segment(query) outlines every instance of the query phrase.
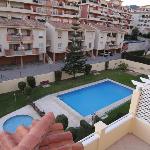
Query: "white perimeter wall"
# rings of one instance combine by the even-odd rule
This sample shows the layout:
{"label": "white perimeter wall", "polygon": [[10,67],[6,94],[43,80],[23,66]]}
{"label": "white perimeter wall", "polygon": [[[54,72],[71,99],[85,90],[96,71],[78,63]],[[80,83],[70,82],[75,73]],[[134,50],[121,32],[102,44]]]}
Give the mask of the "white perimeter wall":
{"label": "white perimeter wall", "polygon": [[[109,69],[113,69],[117,68],[119,64],[124,63],[128,64],[128,69],[139,73],[149,75],[150,73],[150,65],[148,65],[127,60],[121,59],[117,60],[114,60],[109,62]],[[26,81],[26,78],[20,78],[18,79],[10,80],[1,82],[0,85],[0,94],[9,92],[18,90],[18,82],[22,81]],[[50,80],[48,81],[53,82],[55,81],[55,77],[54,72],[49,72],[51,73],[43,74],[35,76],[37,86],[38,85],[39,85],[41,81],[43,81]],[[105,69],[105,62],[101,62],[103,63],[92,64],[92,70],[94,70],[101,71]],[[62,76],[62,80],[67,79],[73,77],[63,72]],[[81,74],[76,75],[79,76],[83,74]]]}

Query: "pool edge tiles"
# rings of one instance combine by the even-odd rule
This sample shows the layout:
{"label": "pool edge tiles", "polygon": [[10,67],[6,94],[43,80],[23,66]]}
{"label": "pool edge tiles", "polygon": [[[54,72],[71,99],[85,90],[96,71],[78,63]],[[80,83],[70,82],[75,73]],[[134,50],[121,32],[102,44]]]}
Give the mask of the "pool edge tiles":
{"label": "pool edge tiles", "polygon": [[[68,110],[72,109],[73,111],[71,112],[77,112],[75,113],[79,115],[79,116],[83,118],[84,117],[88,118],[90,116],[94,113],[95,113],[95,112],[99,114],[101,111],[101,114],[111,110],[120,105],[131,99],[131,95],[132,95],[133,88],[130,87],[122,84],[118,82],[114,81],[110,79],[105,79],[103,80],[102,80],[88,84],[74,88],[68,90],[62,91],[58,93],[54,94],[61,103],[65,105],[66,108],[68,105]],[[120,89],[121,89],[123,94],[119,96],[121,97],[119,98],[114,100],[112,97],[111,100],[112,102],[109,103],[104,106],[101,106],[95,110],[90,112],[91,113],[86,112],[88,113],[83,113],[77,108],[77,109],[73,106],[66,102],[66,100],[62,99],[63,94],[64,95],[68,95],[70,93],[75,93],[75,91],[78,95],[78,91],[82,91],[83,89],[83,91],[91,88],[95,88],[95,86],[99,86],[103,84],[107,83],[107,82],[115,86]],[[116,94],[117,96],[115,97],[118,97],[118,93]],[[77,107],[80,107],[79,104]],[[106,91],[107,93],[107,88]],[[103,88],[102,86],[101,88]],[[87,102],[86,100],[85,102]],[[102,102],[104,102],[103,100]],[[125,95],[126,94],[128,95]],[[113,98],[113,95],[112,96]],[[69,101],[70,103],[70,100]],[[99,104],[100,106],[100,103]]]}

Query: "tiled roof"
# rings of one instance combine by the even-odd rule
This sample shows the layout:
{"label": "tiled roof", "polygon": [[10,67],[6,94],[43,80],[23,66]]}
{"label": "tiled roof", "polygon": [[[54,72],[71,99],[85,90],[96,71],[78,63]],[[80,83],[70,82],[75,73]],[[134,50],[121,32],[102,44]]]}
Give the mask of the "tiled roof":
{"label": "tiled roof", "polygon": [[120,32],[125,33],[126,31],[122,29],[115,27],[108,27],[104,25],[96,24],[91,25],[101,31],[106,32],[110,32],[108,31],[113,32]]}
{"label": "tiled roof", "polygon": [[57,29],[70,30],[72,26],[72,24],[68,23],[59,22],[53,21],[49,21],[49,23]]}
{"label": "tiled roof", "polygon": [[64,132],[63,127],[63,125],[59,123],[55,123],[55,118],[53,114],[54,113],[49,113],[47,114],[39,120],[34,120],[32,123],[31,127],[27,128],[23,126],[18,127],[15,133],[12,133],[14,134],[4,132],[0,134],[0,150],[33,150],[37,148],[39,150],[83,150],[83,147],[81,143],[74,143],[73,140],[71,132]]}
{"label": "tiled roof", "polygon": [[[61,22],[49,21],[49,23],[57,29],[70,30],[72,30],[72,24],[68,23]],[[87,24],[80,24],[81,30],[95,31],[93,30],[95,29],[91,26]]]}
{"label": "tiled roof", "polygon": [[0,16],[0,26],[3,27],[14,27],[12,26],[17,27],[24,27],[39,28],[45,28],[45,25],[42,23],[36,20],[28,19],[23,20],[21,19],[13,19],[1,18]]}

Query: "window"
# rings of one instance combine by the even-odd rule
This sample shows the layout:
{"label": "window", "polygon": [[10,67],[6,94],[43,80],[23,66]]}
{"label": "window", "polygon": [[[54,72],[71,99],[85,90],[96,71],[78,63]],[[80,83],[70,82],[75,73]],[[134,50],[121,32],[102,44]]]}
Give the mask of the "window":
{"label": "window", "polygon": [[39,38],[43,38],[44,36],[44,32],[43,31],[39,31]]}
{"label": "window", "polygon": [[60,30],[58,33],[58,38],[62,38],[62,32]]}
{"label": "window", "polygon": [[111,35],[111,33],[108,33],[107,36],[110,37]]}
{"label": "window", "polygon": [[115,37],[117,36],[117,33],[112,33],[112,36]]}
{"label": "window", "polygon": [[89,48],[93,47],[92,46],[92,43],[89,43]]}
{"label": "window", "polygon": [[42,50],[43,50],[44,46],[44,44],[43,43],[39,43],[39,49]]}
{"label": "window", "polygon": [[62,43],[58,43],[58,48],[60,49],[62,47]]}

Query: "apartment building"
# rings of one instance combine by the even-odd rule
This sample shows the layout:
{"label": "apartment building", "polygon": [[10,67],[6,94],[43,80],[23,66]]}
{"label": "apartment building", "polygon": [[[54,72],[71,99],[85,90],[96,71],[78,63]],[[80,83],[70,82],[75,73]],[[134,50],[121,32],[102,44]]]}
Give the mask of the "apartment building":
{"label": "apartment building", "polygon": [[76,0],[51,0],[51,7],[52,5],[51,12],[51,21],[57,21],[69,23],[72,23],[74,17],[79,17],[79,8],[78,1]]}
{"label": "apartment building", "polygon": [[120,28],[120,27],[125,30],[128,31],[130,28],[131,15],[129,10],[128,9],[128,8],[122,6],[122,1],[120,0],[109,0],[111,1],[102,0],[98,1],[94,0],[81,0],[80,9],[80,11],[81,19],[86,22],[101,23],[103,23],[103,25],[112,26],[114,26]]}
{"label": "apartment building", "polygon": [[140,31],[142,33],[146,33],[150,32],[150,5],[146,5],[148,6],[143,6],[136,10],[133,10],[132,20],[131,24],[135,27],[137,27]]}
{"label": "apartment building", "polygon": [[93,27],[94,25],[96,33],[94,45],[95,54],[96,56],[103,51],[108,51],[112,53],[120,53],[122,48],[124,39],[125,32],[126,31],[118,28],[113,27],[109,27],[98,24],[94,24]]}
{"label": "apartment building", "polygon": [[1,17],[12,18],[18,18],[25,19],[23,18],[45,20],[50,17],[50,11],[51,5],[50,0],[1,0],[0,3],[0,15]]}
{"label": "apartment building", "polygon": [[[47,51],[53,60],[55,63],[55,61],[64,59],[70,44],[71,44],[72,32],[73,32],[72,28],[72,24],[67,23],[50,21],[49,23],[46,23],[47,29]],[[83,49],[82,50],[87,54],[90,56],[92,56],[93,51],[94,47],[95,34],[95,30],[92,26],[85,24],[81,24],[80,27],[81,28],[79,31],[82,39],[81,40],[81,45]]]}
{"label": "apartment building", "polygon": [[17,64],[21,64],[22,67],[24,63],[41,61],[45,61],[46,45],[46,32],[45,25],[35,20],[28,19],[22,20],[18,19],[14,19],[0,18],[0,33],[1,31],[0,38],[0,65]]}

